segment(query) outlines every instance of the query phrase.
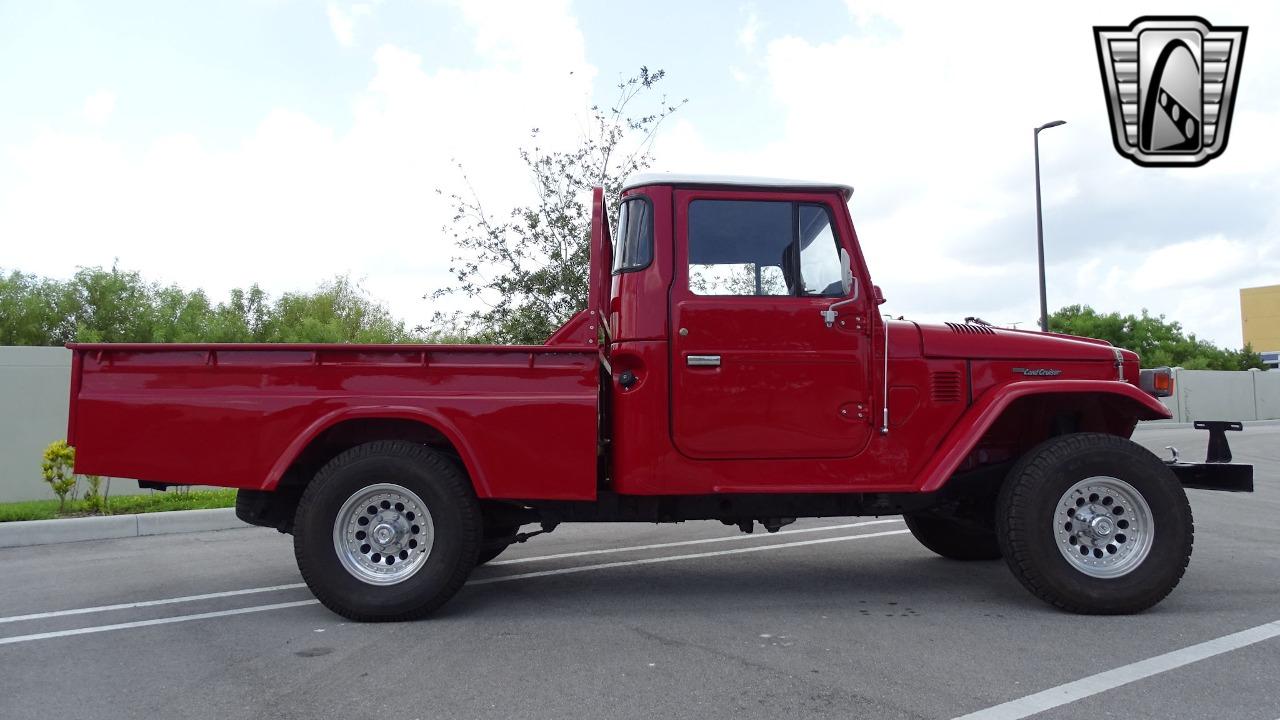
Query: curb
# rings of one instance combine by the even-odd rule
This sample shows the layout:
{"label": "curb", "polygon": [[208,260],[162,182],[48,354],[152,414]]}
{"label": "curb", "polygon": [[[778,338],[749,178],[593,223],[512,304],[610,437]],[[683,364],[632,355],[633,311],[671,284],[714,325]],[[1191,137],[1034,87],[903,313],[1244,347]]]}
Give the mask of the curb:
{"label": "curb", "polygon": [[99,540],[246,528],[252,527],[236,518],[234,508],[173,511],[114,516],[10,522],[0,523],[0,548],[19,547],[93,540]]}

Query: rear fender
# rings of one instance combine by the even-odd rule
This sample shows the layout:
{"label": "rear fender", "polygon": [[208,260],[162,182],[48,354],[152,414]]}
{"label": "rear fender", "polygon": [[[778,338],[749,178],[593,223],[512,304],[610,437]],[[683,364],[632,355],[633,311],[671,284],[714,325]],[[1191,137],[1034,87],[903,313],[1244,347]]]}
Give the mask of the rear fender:
{"label": "rear fender", "polygon": [[470,445],[454,425],[441,415],[419,407],[403,406],[379,406],[364,408],[344,408],[320,417],[295,438],[278,457],[261,486],[261,490],[274,490],[285,473],[311,443],[327,430],[345,421],[360,419],[408,420],[420,423],[440,433],[455,449],[472,483],[478,497],[483,498],[491,495],[484,473]]}
{"label": "rear fender", "polygon": [[1033,380],[1015,382],[995,388],[978,399],[960,418],[929,461],[916,477],[914,485],[921,492],[935,492],[943,486],[977,445],[987,431],[1014,402],[1027,397],[1068,394],[1093,394],[1120,401],[1120,406],[1128,412],[1126,426],[1131,428],[1137,420],[1171,419],[1171,413],[1155,398],[1136,387],[1125,382],[1096,380]]}

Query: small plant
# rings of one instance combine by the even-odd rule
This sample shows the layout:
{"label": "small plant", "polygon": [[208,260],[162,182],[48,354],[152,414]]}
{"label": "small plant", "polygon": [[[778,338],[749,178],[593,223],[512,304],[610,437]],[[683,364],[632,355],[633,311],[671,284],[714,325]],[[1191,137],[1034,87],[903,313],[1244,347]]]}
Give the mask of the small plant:
{"label": "small plant", "polygon": [[42,475],[45,482],[49,484],[59,500],[58,513],[63,512],[68,497],[74,501],[77,484],[77,479],[73,471],[75,452],[63,439],[52,443],[44,450],[42,465]]}
{"label": "small plant", "polygon": [[105,486],[103,477],[96,475],[85,475],[87,486],[83,498],[86,508],[91,512],[103,514],[109,514],[110,510],[109,505],[110,477],[105,479]]}

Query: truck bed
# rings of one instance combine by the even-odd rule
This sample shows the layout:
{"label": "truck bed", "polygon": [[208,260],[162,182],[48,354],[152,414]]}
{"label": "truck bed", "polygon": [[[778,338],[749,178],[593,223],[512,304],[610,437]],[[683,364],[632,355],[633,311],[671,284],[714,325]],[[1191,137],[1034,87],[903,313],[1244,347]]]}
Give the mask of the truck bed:
{"label": "truck bed", "polygon": [[70,344],[73,355],[68,441],[77,448],[76,472],[156,482],[270,490],[310,445],[323,435],[375,420],[426,426],[455,448],[482,498],[591,499],[595,497],[599,359],[593,346],[487,346],[263,344]]}

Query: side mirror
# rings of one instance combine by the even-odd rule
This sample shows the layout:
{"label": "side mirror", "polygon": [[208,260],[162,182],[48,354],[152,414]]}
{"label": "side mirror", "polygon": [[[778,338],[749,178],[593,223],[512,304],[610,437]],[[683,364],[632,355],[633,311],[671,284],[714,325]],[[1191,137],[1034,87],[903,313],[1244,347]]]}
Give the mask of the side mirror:
{"label": "side mirror", "polygon": [[878,305],[885,304],[886,300],[883,294],[881,288],[877,285],[873,285],[872,290],[874,302]]}
{"label": "side mirror", "polygon": [[[840,258],[842,275],[841,279],[842,285],[842,293],[847,296],[853,288],[856,290],[852,270],[851,257],[846,248],[840,248]],[[855,293],[854,298],[858,296]]]}

